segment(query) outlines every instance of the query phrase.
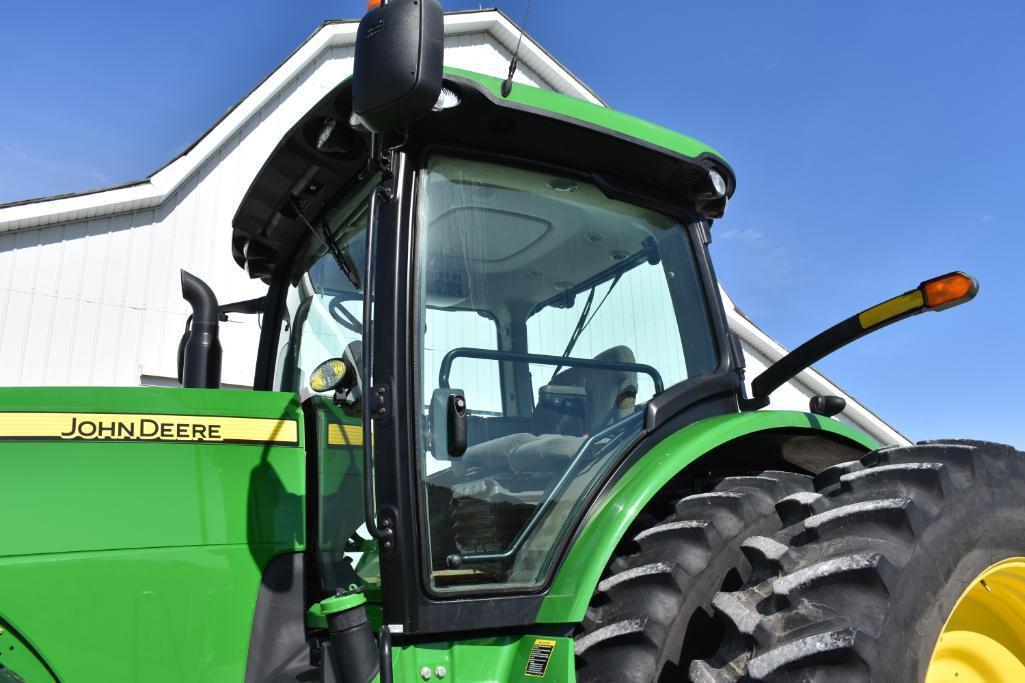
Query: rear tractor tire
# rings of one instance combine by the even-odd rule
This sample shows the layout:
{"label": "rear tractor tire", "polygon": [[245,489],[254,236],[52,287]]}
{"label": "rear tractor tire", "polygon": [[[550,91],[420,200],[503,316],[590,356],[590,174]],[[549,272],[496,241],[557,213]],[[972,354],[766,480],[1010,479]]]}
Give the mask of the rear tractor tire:
{"label": "rear tractor tire", "polygon": [[817,492],[784,499],[776,507],[787,527],[775,534],[747,539],[743,549],[752,565],[751,577],[741,590],[717,595],[713,602],[717,616],[728,631],[717,656],[691,664],[691,679],[699,683],[773,682],[1002,683],[1025,680],[1025,455],[1008,446],[974,441],[950,441],[883,449],[825,471],[815,479]]}
{"label": "rear tractor tire", "polygon": [[596,592],[576,640],[577,680],[585,683],[634,681],[640,683],[685,679],[690,662],[697,657],[712,655],[718,646],[721,633],[711,616],[710,598],[725,587],[739,588],[749,569],[739,546],[749,535],[775,533],[781,526],[773,505],[788,495],[812,490],[812,478],[795,473],[768,471],[749,476],[728,477],[720,481],[710,492],[682,497],[673,504],[674,513],[660,521],[647,512],[640,516],[610,562]]}

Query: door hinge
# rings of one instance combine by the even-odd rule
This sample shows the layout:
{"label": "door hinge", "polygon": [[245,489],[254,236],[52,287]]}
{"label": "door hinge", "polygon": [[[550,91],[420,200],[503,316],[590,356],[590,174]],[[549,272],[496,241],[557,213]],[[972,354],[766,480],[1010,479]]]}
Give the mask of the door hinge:
{"label": "door hinge", "polygon": [[384,384],[376,384],[371,387],[370,400],[370,417],[376,420],[389,418],[391,414],[391,406],[390,391],[388,385]]}

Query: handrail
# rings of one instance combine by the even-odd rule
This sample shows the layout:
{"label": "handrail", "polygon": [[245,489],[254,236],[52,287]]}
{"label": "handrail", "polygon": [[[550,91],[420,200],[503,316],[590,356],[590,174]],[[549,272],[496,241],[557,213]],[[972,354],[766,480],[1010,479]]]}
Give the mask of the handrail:
{"label": "handrail", "polygon": [[654,367],[646,364],[604,360],[576,358],[560,356],[492,350],[464,347],[458,347],[448,352],[443,358],[439,373],[439,388],[449,388],[449,378],[451,366],[455,359],[459,357],[503,361],[516,361],[557,366],[591,368],[607,370],[624,370],[643,373],[651,377],[655,386],[655,394],[661,393],[664,389],[662,377]]}
{"label": "handrail", "polygon": [[375,253],[376,249],[377,229],[375,218],[378,208],[380,186],[371,192],[368,207],[368,219],[366,235],[366,252],[364,281],[363,336],[363,388],[362,403],[363,413],[362,428],[363,432],[364,502],[365,523],[368,531],[375,540],[390,542],[395,533],[391,527],[382,528],[378,523],[378,513],[376,503],[375,475],[374,462],[376,456],[373,445],[372,407],[371,402],[374,366],[373,310],[376,279]]}

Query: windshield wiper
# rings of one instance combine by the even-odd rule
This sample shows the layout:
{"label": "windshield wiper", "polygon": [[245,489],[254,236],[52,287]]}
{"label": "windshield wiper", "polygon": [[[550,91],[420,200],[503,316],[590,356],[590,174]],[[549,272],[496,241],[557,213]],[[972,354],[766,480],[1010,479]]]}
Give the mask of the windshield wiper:
{"label": "windshield wiper", "polygon": [[340,247],[332,241],[331,243],[335,247],[328,246],[329,250],[331,250],[336,262],[347,278],[357,291],[361,289],[361,284],[358,272],[347,246]]}
{"label": "windshield wiper", "polygon": [[332,255],[339,268],[358,292],[361,288],[361,283],[355,263],[350,254],[347,247],[341,247],[332,239],[330,233],[323,237],[306,218],[296,200],[293,196],[291,202],[293,209],[310,231],[327,249]]}
{"label": "windshield wiper", "polygon": [[[593,320],[596,315],[622,276],[621,272],[612,279],[610,286],[597,306],[591,314],[590,311],[596,290],[596,286],[591,288],[580,317],[567,345],[562,355],[564,358],[568,357],[579,338]],[[552,376],[553,378],[561,370],[561,366],[558,366]]]}

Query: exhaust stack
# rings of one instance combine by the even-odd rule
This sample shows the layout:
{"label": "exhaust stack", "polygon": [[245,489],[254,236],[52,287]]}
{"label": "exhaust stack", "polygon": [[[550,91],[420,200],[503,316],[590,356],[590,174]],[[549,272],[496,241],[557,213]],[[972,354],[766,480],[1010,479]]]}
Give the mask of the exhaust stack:
{"label": "exhaust stack", "polygon": [[193,310],[179,346],[179,380],[184,388],[220,388],[221,360],[222,353],[218,335],[218,319],[219,315],[217,299],[211,288],[202,280],[182,269],[181,274],[182,294]]}

